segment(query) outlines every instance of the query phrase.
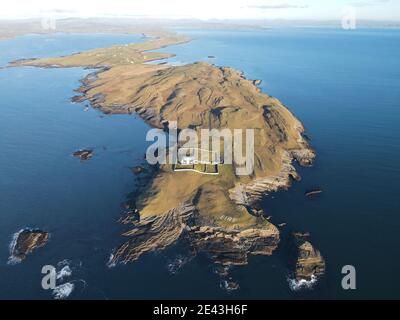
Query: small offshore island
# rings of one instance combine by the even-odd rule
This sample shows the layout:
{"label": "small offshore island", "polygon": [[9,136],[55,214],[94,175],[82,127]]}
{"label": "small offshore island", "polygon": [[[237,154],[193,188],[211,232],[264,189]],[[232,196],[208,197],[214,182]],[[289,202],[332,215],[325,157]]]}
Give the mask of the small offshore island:
{"label": "small offshore island", "polygon": [[33,229],[25,228],[14,234],[13,239],[10,246],[10,253],[9,264],[15,264],[20,262],[24,260],[30,254],[37,249],[42,247],[46,245],[49,239],[50,235],[49,233],[37,229]]}
{"label": "small offshore island", "polygon": [[[166,248],[179,241],[187,246],[192,256],[201,252],[207,254],[213,262],[220,266],[219,273],[225,279],[230,266],[247,264],[249,255],[272,255],[282,240],[280,229],[268,220],[259,205],[261,198],[266,194],[289,188],[292,180],[301,179],[292,163],[296,161],[303,166],[311,166],[315,158],[315,153],[303,136],[304,128],[301,122],[278,100],[261,92],[257,85],[261,82],[247,80],[240,71],[227,67],[220,67],[204,62],[175,66],[164,64],[146,64],[147,62],[169,58],[170,54],[151,52],[156,49],[188,42],[189,38],[162,31],[159,35],[153,33],[145,42],[92,50],[63,57],[39,59],[25,59],[12,62],[10,66],[30,66],[50,68],[84,67],[100,69],[82,80],[81,95],[74,97],[74,101],[90,101],[92,106],[107,114],[138,114],[152,127],[165,128],[169,122],[177,121],[178,129],[191,128],[199,131],[203,128],[230,129],[255,129],[255,156],[254,173],[250,176],[236,176],[235,165],[219,165],[219,176],[200,174],[186,171],[175,172],[170,165],[161,165],[142,188],[135,199],[129,202],[130,215],[120,221],[131,229],[122,235],[128,239],[114,252],[110,264],[125,263],[137,260],[142,254]],[[295,256],[291,265],[296,282],[312,281],[325,273],[325,263],[321,253],[308,241],[308,236],[295,234],[292,243]],[[236,288],[235,284],[226,283],[228,287]]]}

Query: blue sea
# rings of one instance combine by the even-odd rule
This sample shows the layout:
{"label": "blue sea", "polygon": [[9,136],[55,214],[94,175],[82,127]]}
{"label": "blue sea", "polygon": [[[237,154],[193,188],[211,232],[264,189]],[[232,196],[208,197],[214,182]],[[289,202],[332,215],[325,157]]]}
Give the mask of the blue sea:
{"label": "blue sea", "polygon": [[[167,267],[180,251],[179,246],[144,256],[139,262],[108,268],[107,262],[113,249],[125,240],[120,235],[125,229],[117,221],[123,212],[122,203],[139,182],[128,168],[143,163],[148,126],[135,116],[105,116],[91,108],[85,113],[86,103],[73,104],[70,100],[83,77],[93,71],[80,68],[46,69],[27,67],[1,69],[0,75],[0,299],[53,299],[55,292],[43,290],[41,269],[45,265],[56,265],[58,270],[71,271],[70,275],[60,279],[60,283],[71,283],[75,286],[68,298],[75,299],[160,299],[220,298],[224,299],[373,298],[399,298],[400,242],[400,199],[397,185],[400,178],[400,29],[363,29],[348,31],[338,29],[298,28],[253,31],[195,30],[177,30],[192,37],[192,42],[159,50],[177,54],[168,62],[178,64],[204,60],[220,66],[229,66],[242,70],[248,79],[262,79],[261,90],[280,99],[304,124],[318,156],[314,168],[298,168],[304,180],[294,183],[292,189],[268,197],[263,203],[267,215],[271,215],[275,223],[287,223],[287,231],[310,231],[312,243],[321,251],[327,262],[327,273],[314,288],[295,292],[289,287],[286,261],[279,252],[273,257],[251,257],[249,266],[233,269],[232,278],[240,284],[240,291],[228,293],[220,289],[218,276],[214,274],[207,259],[199,257],[191,261],[178,274],[170,274]],[[142,41],[142,37],[122,34],[56,34],[52,35],[28,35],[0,42],[0,67],[15,59],[64,55],[93,48]],[[47,246],[36,251],[20,264],[8,265],[10,243],[14,234],[25,227],[39,228],[51,232],[51,237]],[[342,269],[346,265],[353,265],[357,272],[357,289],[348,291],[341,289]],[[94,158],[83,163],[70,155],[79,148],[94,148]],[[323,194],[311,200],[304,196],[304,191],[315,187],[323,188]]]}

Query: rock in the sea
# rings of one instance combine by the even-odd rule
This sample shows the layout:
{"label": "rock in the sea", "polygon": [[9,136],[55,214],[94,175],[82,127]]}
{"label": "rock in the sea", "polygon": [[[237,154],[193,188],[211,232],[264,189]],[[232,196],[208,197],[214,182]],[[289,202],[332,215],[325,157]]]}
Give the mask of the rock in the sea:
{"label": "rock in the sea", "polygon": [[238,290],[240,288],[239,284],[233,281],[225,280],[221,280],[220,285],[221,289],[226,290],[224,291],[230,292]]}
{"label": "rock in the sea", "polygon": [[93,155],[93,150],[89,149],[83,149],[81,150],[75,151],[73,154],[73,156],[79,158],[84,161],[87,160],[91,159]]}
{"label": "rock in the sea", "polygon": [[141,166],[134,166],[136,167],[132,167],[131,170],[135,175],[138,175],[144,172],[145,170],[145,168]]}
{"label": "rock in the sea", "polygon": [[31,253],[36,249],[44,246],[48,241],[49,237],[49,233],[40,230],[24,229],[15,234],[10,250],[11,255],[10,260],[12,262],[20,262],[25,259],[27,255]]}
{"label": "rock in the sea", "polygon": [[172,260],[171,259],[167,265],[167,270],[172,274],[178,274],[183,267],[189,262],[190,262],[193,257],[194,256],[188,256],[179,255]]}
{"label": "rock in the sea", "polygon": [[318,278],[325,273],[325,263],[324,259],[321,254],[309,241],[309,233],[294,233],[293,236],[294,254],[295,252],[294,265],[294,269],[295,279],[298,281],[310,281]]}
{"label": "rock in the sea", "polygon": [[305,192],[305,196],[311,198],[317,195],[322,193],[323,191],[320,189],[311,189],[313,190],[309,190]]}
{"label": "rock in the sea", "polygon": [[221,277],[221,278],[226,277],[230,274],[229,273],[231,266],[223,265],[216,264],[213,269],[214,273]]}

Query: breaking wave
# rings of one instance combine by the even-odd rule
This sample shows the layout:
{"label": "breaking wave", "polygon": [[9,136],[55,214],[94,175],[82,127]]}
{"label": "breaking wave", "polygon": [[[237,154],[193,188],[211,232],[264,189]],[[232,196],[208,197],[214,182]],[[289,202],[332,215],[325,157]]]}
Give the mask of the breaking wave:
{"label": "breaking wave", "polygon": [[300,280],[294,279],[290,277],[287,278],[289,285],[290,289],[293,291],[297,292],[297,291],[313,289],[313,288],[316,284],[318,281],[317,277],[313,276],[312,276],[311,280],[307,280],[303,279]]}
{"label": "breaking wave", "polygon": [[239,284],[235,282],[230,279],[229,281],[227,280],[222,279],[220,282],[220,288],[229,293],[238,290],[240,288]]}
{"label": "breaking wave", "polygon": [[[53,289],[52,294],[55,300],[60,300],[65,299],[69,297],[73,293],[76,288],[76,284],[80,282],[83,286],[83,290],[86,286],[86,282],[81,279],[75,279],[58,285]],[[82,262],[74,263],[73,261],[65,259],[57,263],[57,270],[56,276],[57,282],[62,282],[68,278],[71,278],[73,274],[73,271],[75,271],[82,266]]]}
{"label": "breaking wave", "polygon": [[111,253],[108,261],[106,265],[109,268],[114,268],[116,266],[116,262],[114,260],[114,255],[115,254]]}
{"label": "breaking wave", "polygon": [[70,267],[67,265],[66,264],[58,273],[57,271],[56,279],[58,280],[62,280],[67,277],[70,277],[72,275],[72,271]]}
{"label": "breaking wave", "polygon": [[19,236],[25,229],[22,229],[17,232],[13,234],[12,239],[9,246],[10,257],[9,258],[7,264],[12,265],[13,265],[17,264],[21,262],[21,259],[13,255],[14,250]]}
{"label": "breaking wave", "polygon": [[55,299],[59,300],[68,298],[73,291],[75,287],[75,286],[73,283],[69,282],[62,284],[53,289],[53,292],[52,292],[54,299]]}

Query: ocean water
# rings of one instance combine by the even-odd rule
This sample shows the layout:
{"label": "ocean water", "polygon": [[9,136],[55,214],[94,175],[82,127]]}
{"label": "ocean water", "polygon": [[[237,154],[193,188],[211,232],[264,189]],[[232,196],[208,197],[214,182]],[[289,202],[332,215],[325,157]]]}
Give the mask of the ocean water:
{"label": "ocean water", "polygon": [[[287,231],[309,231],[314,245],[321,250],[327,262],[327,274],[313,289],[294,292],[288,286],[288,272],[284,258],[279,253],[272,257],[253,257],[248,266],[235,269],[232,275],[242,288],[237,292],[228,294],[219,288],[219,281],[205,258],[199,257],[189,263],[177,274],[171,275],[165,265],[180,252],[179,245],[163,252],[146,255],[139,262],[109,269],[106,265],[111,252],[123,239],[119,236],[124,228],[116,222],[123,211],[121,204],[137,182],[128,167],[143,163],[147,125],[133,116],[103,116],[95,110],[83,111],[86,104],[73,104],[69,101],[82,78],[91,71],[79,68],[61,69],[16,68],[0,70],[1,117],[0,122],[0,298],[51,299],[58,293],[70,293],[72,285],[60,287],[55,293],[41,289],[42,265],[55,265],[65,276],[59,284],[73,284],[71,297],[80,299],[215,298],[295,299],[300,298],[399,298],[400,240],[397,234],[400,229],[400,205],[397,183],[400,178],[400,131],[398,127],[400,116],[400,30],[365,30],[311,29],[275,29],[255,31],[212,31],[178,30],[193,37],[193,42],[160,50],[177,54],[170,62],[179,64],[201,60],[242,70],[249,79],[262,79],[261,89],[285,103],[304,124],[318,155],[314,168],[298,168],[304,179],[289,190],[264,199],[265,212],[277,223],[288,222]],[[91,48],[138,41],[143,39],[126,35],[71,35],[59,34],[52,36],[32,35],[0,42],[0,66],[15,59],[69,54]],[[8,265],[9,245],[14,233],[25,227],[37,227],[51,232],[51,239],[46,247],[38,250],[19,265]],[[341,287],[341,270],[344,265],[354,265],[357,271],[357,291],[344,291]],[[94,148],[96,154],[90,161],[82,163],[70,155],[74,150],[86,147]],[[312,200],[305,198],[304,191],[315,186],[321,187],[325,193]]]}

